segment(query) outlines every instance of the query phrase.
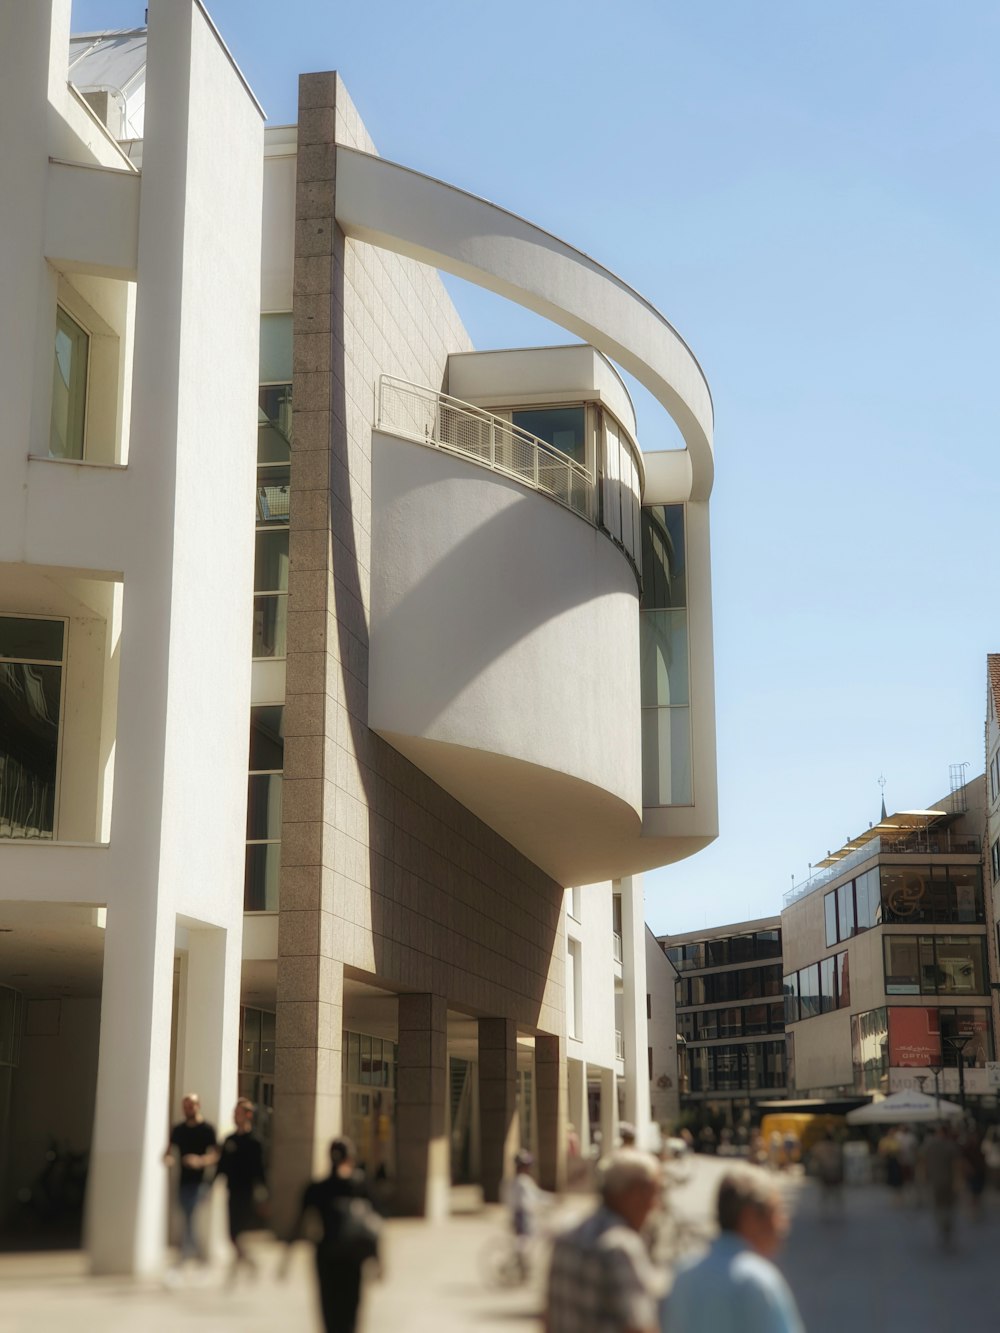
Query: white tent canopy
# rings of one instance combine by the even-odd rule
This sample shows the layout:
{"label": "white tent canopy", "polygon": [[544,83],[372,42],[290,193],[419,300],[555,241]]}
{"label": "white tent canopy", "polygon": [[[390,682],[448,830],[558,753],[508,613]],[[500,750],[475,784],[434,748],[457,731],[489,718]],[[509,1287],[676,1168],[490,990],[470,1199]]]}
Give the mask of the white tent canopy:
{"label": "white tent canopy", "polygon": [[848,1125],[895,1124],[919,1122],[931,1122],[963,1116],[962,1108],[956,1104],[913,1090],[905,1090],[890,1095],[885,1098],[849,1112],[846,1117]]}

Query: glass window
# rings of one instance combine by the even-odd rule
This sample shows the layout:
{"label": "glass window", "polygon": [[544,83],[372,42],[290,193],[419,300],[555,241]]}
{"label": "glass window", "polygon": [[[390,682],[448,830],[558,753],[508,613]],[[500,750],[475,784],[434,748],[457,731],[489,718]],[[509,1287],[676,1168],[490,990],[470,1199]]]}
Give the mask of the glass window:
{"label": "glass window", "polygon": [[925,920],[926,903],[929,877],[925,868],[881,866],[881,894],[883,909],[883,920],[888,924],[903,924],[916,923]]}
{"label": "glass window", "polygon": [[729,947],[730,941],[724,938],[706,941],[706,966],[713,967],[727,965],[736,958],[730,960]]}
{"label": "glass window", "polygon": [[923,1067],[940,1063],[941,1046],[938,1010],[922,1007],[903,1007],[895,1006],[888,1009],[889,1062],[892,1067]]}
{"label": "glass window", "polygon": [[959,1045],[965,1067],[984,1068],[986,1063],[993,1060],[993,1042],[989,1009],[980,1008],[943,1008],[938,1011],[940,1025],[942,1062],[948,1066],[957,1066]]}
{"label": "glass window", "polygon": [[687,612],[683,610],[644,611],[641,619],[640,650],[641,702],[644,707],[685,706],[689,704]]}
{"label": "glass window", "polygon": [[984,935],[940,936],[895,935],[886,937],[884,942],[886,965],[886,993],[891,994],[985,994],[987,982]]}
{"label": "glass window", "polygon": [[799,1022],[800,1014],[798,979],[798,973],[794,972],[783,977],[784,1007],[784,1019],[785,1023]]}
{"label": "glass window", "polygon": [[59,306],[57,312],[53,375],[53,390],[49,452],[51,457],[71,459],[83,459],[84,446],[89,338],[85,330]]}
{"label": "glass window", "polygon": [[831,956],[820,961],[821,1012],[826,1013],[836,1008],[836,956]]}
{"label": "glass window", "polygon": [[838,1008],[849,1008],[851,1000],[849,965],[849,953],[846,951],[836,954],[837,983],[838,995]]}
{"label": "glass window", "polygon": [[805,1019],[818,1015],[821,1011],[819,965],[814,964],[799,970],[799,988],[801,1017]]}
{"label": "glass window", "polygon": [[284,658],[287,653],[287,624],[288,600],[287,593],[255,594],[254,601],[252,648],[252,658]]}
{"label": "glass window", "polygon": [[62,663],[63,649],[65,622],[26,617],[0,616],[0,658],[34,662]]}
{"label": "glass window", "polygon": [[689,708],[685,706],[642,708],[641,726],[642,730],[643,804],[652,807],[671,805],[689,806],[692,802],[691,742]]}
{"label": "glass window", "polygon": [[915,994],[921,994],[920,961],[917,936],[904,935],[887,935],[884,939],[885,990],[887,994]]}
{"label": "glass window", "polygon": [[744,1031],[746,1035],[756,1035],[765,1033],[770,1030],[769,1019],[769,1006],[763,1004],[746,1006],[743,1011]]}
{"label": "glass window", "polygon": [[717,1038],[719,1034],[718,1027],[718,1010],[706,1010],[696,1015],[696,1040],[711,1040]]}
{"label": "glass window", "polygon": [[254,706],[251,711],[250,748],[249,767],[250,771],[273,771],[283,769],[283,706]]}
{"label": "glass window", "polygon": [[938,936],[934,938],[935,954],[935,975],[938,993],[945,994],[965,993],[982,995],[987,993],[986,978],[985,941],[982,936]]}
{"label": "glass window", "polygon": [[887,1079],[889,1064],[889,1050],[887,1009],[883,1007],[852,1016],[852,1043],[855,1084],[857,1091],[872,1091],[882,1089]]}
{"label": "glass window", "polygon": [[880,921],[880,885],[878,867],[861,874],[855,881],[856,925],[859,931],[875,927]]}
{"label": "glass window", "polygon": [[838,911],[838,923],[840,940],[847,940],[855,934],[855,913],[853,887],[853,882],[842,885],[837,889]]}
{"label": "glass window", "polygon": [[686,606],[685,519],[683,504],[643,506],[641,522],[642,552],[642,592],[640,605],[643,610],[681,608]]}
{"label": "glass window", "polygon": [[838,941],[837,891],[835,890],[826,894],[824,900],[825,928],[825,936],[827,948],[835,945]]}
{"label": "glass window", "polygon": [[948,866],[949,895],[953,903],[953,915],[950,919],[958,923],[974,924],[985,922],[983,898],[981,868],[977,866]]}
{"label": "glass window", "polygon": [[756,956],[763,959],[768,958],[780,958],[782,949],[780,931],[776,930],[769,930],[756,932]]}
{"label": "glass window", "polygon": [[55,806],[62,682],[61,658],[65,625],[63,621],[49,621],[20,617],[0,617],[0,837],[52,839],[55,831]]}
{"label": "glass window", "polygon": [[584,405],[516,410],[511,413],[512,424],[536,437],[556,451],[573,459],[583,466],[587,466],[587,455]]}
{"label": "glass window", "polygon": [[755,957],[754,944],[754,937],[750,935],[742,935],[731,938],[729,942],[730,950],[730,959],[734,964],[752,961]]}
{"label": "glass window", "polygon": [[269,592],[288,591],[289,540],[289,532],[287,528],[278,528],[256,532],[254,583],[254,592]]}
{"label": "glass window", "polygon": [[774,996],[782,996],[782,978],[780,966],[766,967],[758,970],[761,980],[760,990],[753,993],[767,997]]}
{"label": "glass window", "polygon": [[269,313],[260,316],[259,371],[259,381],[263,383],[290,382],[292,377],[292,358],[293,330],[291,313]]}
{"label": "glass window", "polygon": [[247,823],[247,840],[280,840],[281,832],[282,797],[282,776],[278,774],[250,774],[249,781]]}
{"label": "glass window", "polygon": [[719,1037],[726,1037],[741,1036],[743,1032],[743,1011],[739,1008],[727,1008],[719,1011]]}
{"label": "glass window", "polygon": [[272,912],[278,909],[280,870],[280,842],[248,843],[246,853],[244,912]]}

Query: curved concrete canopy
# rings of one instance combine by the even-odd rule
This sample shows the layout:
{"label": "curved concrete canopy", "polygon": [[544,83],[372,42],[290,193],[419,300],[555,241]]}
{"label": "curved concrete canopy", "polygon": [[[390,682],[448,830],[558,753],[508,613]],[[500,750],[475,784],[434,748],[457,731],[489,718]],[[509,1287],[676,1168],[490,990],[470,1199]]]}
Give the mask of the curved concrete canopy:
{"label": "curved concrete canopy", "polygon": [[691,351],[660,313],[620,279],[582,253],[522,218],[453,186],[369,154],[338,145],[336,172],[336,219],[346,235],[448,271],[537,312],[594,345],[631,373],[653,394],[677,424],[687,447],[671,470],[680,490],[673,499],[707,500],[715,476],[712,443],[713,413],[709,387]]}

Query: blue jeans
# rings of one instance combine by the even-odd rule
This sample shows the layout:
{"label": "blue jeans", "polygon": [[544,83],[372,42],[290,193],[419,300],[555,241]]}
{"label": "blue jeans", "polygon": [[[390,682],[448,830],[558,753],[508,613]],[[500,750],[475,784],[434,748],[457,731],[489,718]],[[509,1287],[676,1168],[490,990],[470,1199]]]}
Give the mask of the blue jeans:
{"label": "blue jeans", "polygon": [[181,1259],[194,1258],[205,1263],[205,1254],[196,1230],[196,1214],[206,1195],[206,1185],[202,1182],[196,1183],[181,1183],[179,1187],[179,1199],[183,1223],[181,1247]]}

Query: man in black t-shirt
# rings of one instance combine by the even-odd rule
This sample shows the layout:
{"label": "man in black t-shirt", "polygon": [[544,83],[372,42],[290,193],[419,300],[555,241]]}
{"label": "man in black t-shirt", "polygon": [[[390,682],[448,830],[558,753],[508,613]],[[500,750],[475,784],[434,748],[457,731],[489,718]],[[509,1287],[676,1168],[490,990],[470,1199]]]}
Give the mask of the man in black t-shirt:
{"label": "man in black t-shirt", "polygon": [[246,1265],[252,1272],[257,1267],[244,1245],[243,1234],[258,1227],[260,1206],[266,1196],[266,1184],[261,1143],[253,1134],[254,1105],[248,1098],[239,1098],[234,1111],[235,1133],[228,1136],[222,1144],[216,1176],[226,1178],[228,1189],[228,1204],[230,1236],[236,1251],[232,1275],[234,1279],[240,1264]]}
{"label": "man in black t-shirt", "polygon": [[163,1161],[168,1165],[179,1159],[180,1165],[179,1190],[178,1194],[183,1220],[181,1261],[193,1257],[203,1263],[207,1259],[196,1229],[196,1212],[206,1193],[204,1178],[206,1169],[218,1162],[219,1154],[215,1129],[201,1114],[200,1099],[196,1093],[188,1093],[182,1100],[184,1120],[173,1127],[168,1148]]}

